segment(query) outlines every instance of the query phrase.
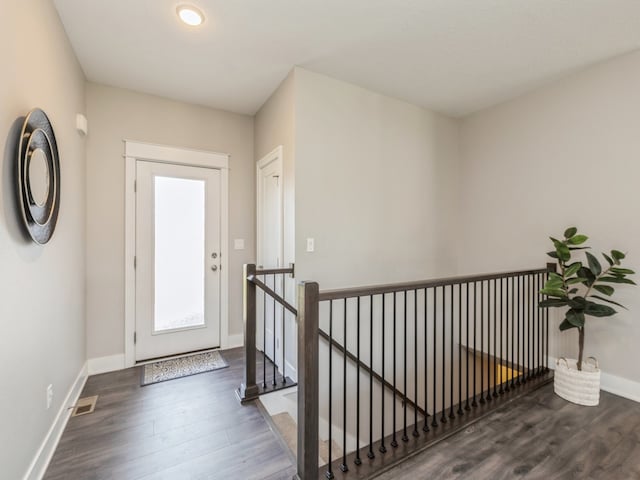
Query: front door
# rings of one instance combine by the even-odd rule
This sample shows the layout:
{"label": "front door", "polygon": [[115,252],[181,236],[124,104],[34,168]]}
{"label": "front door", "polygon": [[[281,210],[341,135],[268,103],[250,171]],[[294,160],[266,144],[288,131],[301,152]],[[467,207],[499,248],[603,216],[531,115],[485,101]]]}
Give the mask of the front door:
{"label": "front door", "polygon": [[136,160],[136,334],[135,359],[139,361],[220,346],[220,285],[221,193],[220,170],[215,169]]}

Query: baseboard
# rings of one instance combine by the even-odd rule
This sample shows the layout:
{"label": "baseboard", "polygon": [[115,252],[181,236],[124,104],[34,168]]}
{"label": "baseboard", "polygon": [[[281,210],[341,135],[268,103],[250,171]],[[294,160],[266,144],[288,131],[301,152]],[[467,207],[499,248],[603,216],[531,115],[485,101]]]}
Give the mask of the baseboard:
{"label": "baseboard", "polygon": [[52,424],[22,480],[40,480],[44,475],[58,444],[64,430],[71,415],[71,406],[75,405],[84,387],[88,374],[88,361],[83,366],[62,403],[60,408]]}
{"label": "baseboard", "polygon": [[[633,381],[611,374],[601,371],[601,390],[638,402],[640,402],[640,383]],[[549,356],[549,366],[551,369],[555,369],[557,358]]]}
{"label": "baseboard", "polygon": [[223,349],[228,349],[245,346],[244,345],[244,335],[242,334],[238,334],[234,335],[229,335],[226,340],[225,344],[221,345]]}
{"label": "baseboard", "polygon": [[92,375],[110,372],[113,371],[125,369],[125,354],[118,354],[109,356],[88,359],[88,374]]}

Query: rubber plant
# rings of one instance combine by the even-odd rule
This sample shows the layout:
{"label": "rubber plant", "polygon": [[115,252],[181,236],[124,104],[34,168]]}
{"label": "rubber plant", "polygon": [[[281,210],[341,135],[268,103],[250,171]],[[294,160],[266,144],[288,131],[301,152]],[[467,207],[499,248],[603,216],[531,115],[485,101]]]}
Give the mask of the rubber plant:
{"label": "rubber plant", "polygon": [[[586,317],[610,317],[618,312],[611,305],[626,308],[612,299],[615,289],[613,285],[620,284],[636,285],[628,276],[635,274],[633,270],[622,268],[622,260],[626,258],[624,253],[618,250],[611,250],[610,254],[601,253],[608,265],[603,266],[596,256],[586,251],[589,247],[584,245],[589,237],[578,233],[577,228],[571,227],[564,232],[564,239],[560,240],[550,237],[555,249],[546,254],[558,261],[558,272],[550,273],[549,277],[540,293],[547,296],[539,305],[545,308],[566,308],[565,316],[559,327],[561,331],[577,328],[579,333],[579,354],[577,362],[578,371],[582,369]],[[585,254],[586,264],[573,258],[579,252]]]}

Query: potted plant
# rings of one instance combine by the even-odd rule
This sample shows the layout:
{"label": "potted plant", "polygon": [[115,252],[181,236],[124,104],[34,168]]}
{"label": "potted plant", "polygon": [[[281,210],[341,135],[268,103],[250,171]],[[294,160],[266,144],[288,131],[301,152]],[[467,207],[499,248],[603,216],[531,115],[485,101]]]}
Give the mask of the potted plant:
{"label": "potted plant", "polygon": [[[557,260],[558,268],[557,272],[551,274],[540,292],[547,297],[539,305],[545,308],[564,308],[564,318],[559,327],[561,331],[578,328],[578,359],[558,359],[554,379],[554,391],[563,398],[577,404],[593,406],[599,404],[600,372],[597,360],[591,357],[584,361],[585,317],[610,317],[617,313],[611,305],[626,308],[612,299],[615,284],[636,284],[628,277],[636,272],[620,266],[626,255],[618,250],[611,250],[609,255],[601,253],[608,265],[602,266],[597,257],[587,251],[590,247],[585,246],[588,236],[577,233],[577,228],[573,227],[566,229],[563,240],[550,237],[555,249],[547,254]],[[586,260],[586,264],[573,258],[577,252],[584,253]]]}

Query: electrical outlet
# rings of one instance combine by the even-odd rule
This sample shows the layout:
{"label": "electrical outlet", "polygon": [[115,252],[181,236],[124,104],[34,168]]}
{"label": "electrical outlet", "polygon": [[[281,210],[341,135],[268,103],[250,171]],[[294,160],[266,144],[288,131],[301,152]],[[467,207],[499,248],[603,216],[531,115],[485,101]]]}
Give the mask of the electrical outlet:
{"label": "electrical outlet", "polygon": [[46,390],[46,407],[47,411],[51,407],[54,393],[52,384],[49,384]]}

